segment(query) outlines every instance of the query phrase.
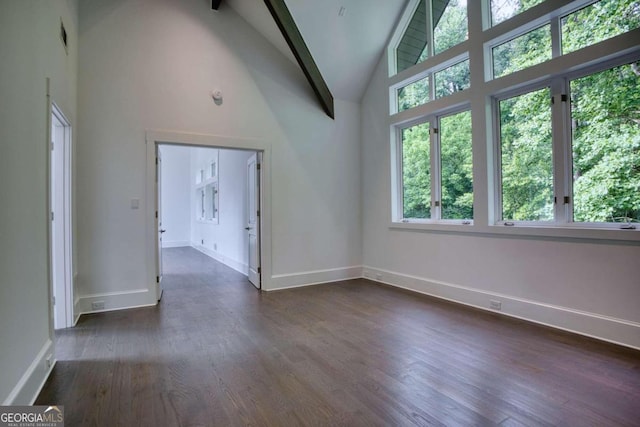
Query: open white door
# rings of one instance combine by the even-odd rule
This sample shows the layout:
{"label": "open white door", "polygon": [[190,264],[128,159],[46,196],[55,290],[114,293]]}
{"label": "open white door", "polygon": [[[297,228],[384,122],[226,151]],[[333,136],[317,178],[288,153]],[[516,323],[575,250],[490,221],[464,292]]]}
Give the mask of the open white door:
{"label": "open white door", "polygon": [[260,214],[259,210],[260,204],[260,166],[257,153],[254,153],[247,161],[247,190],[248,198],[247,221],[248,243],[248,279],[256,288],[261,289],[260,276],[261,271],[260,264],[260,245],[259,241],[260,231]]}
{"label": "open white door", "polygon": [[157,300],[161,300],[163,291],[162,278],[163,274],[162,251],[163,244],[162,239],[163,234],[166,230],[162,229],[162,208],[161,210],[162,202],[162,181],[161,177],[162,171],[162,159],[160,147],[156,146],[156,185],[157,207],[156,215],[157,237],[157,249],[156,253],[157,259],[156,265],[157,265],[156,279],[157,285]]}

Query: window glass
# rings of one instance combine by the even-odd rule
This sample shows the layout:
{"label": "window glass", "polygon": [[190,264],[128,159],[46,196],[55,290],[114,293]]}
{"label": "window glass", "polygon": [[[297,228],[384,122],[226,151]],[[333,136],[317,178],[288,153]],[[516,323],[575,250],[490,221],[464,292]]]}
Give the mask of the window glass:
{"label": "window glass", "polygon": [[545,0],[491,0],[491,15],[492,25],[495,25],[508,19],[534,6],[543,2]]}
{"label": "window glass", "polygon": [[572,104],[572,131],[574,212],[573,220],[581,222],[624,222],[632,220],[640,221],[640,90],[640,61],[571,81],[570,85]]}
{"label": "window glass", "polygon": [[499,101],[502,200],[502,218],[506,220],[529,221],[548,221],[554,219],[552,141],[550,91],[548,87],[540,90]]}
{"label": "window glass", "polygon": [[470,83],[469,60],[466,60],[445,69],[439,72],[435,73],[435,94],[436,98],[440,98],[468,88],[470,87]]}
{"label": "window glass", "polygon": [[545,25],[495,47],[492,49],[493,57],[493,66],[494,78],[496,78],[515,72],[551,59],[552,54],[550,25]]}
{"label": "window glass", "polygon": [[589,6],[579,10],[563,18],[561,22],[562,30],[562,47],[563,53],[568,53],[588,46],[640,27],[640,2],[636,0],[602,0]]}
{"label": "window glass", "polygon": [[466,0],[451,0],[447,1],[437,0],[433,0],[432,5],[434,36],[434,50],[436,54],[444,51],[466,40],[468,36],[467,23],[467,7]]}
{"label": "window glass", "polygon": [[426,0],[420,0],[416,10],[409,23],[396,49],[396,62],[397,72],[400,72],[425,60],[428,56],[427,41],[426,3]]}
{"label": "window glass", "polygon": [[472,141],[471,122],[471,114],[469,110],[441,118],[439,126],[441,162],[441,193],[442,219],[473,219]]}
{"label": "window glass", "polygon": [[429,123],[423,123],[402,130],[402,169],[403,191],[403,218],[409,218],[423,219],[431,217],[431,176]]}
{"label": "window glass", "polygon": [[430,99],[429,80],[429,76],[399,89],[397,93],[398,103],[398,112],[399,112],[427,103]]}

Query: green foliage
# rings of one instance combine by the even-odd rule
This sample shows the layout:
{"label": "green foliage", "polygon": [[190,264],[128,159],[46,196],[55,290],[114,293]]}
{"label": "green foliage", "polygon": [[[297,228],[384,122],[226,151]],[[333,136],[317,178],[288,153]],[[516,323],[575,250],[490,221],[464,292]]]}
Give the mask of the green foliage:
{"label": "green foliage", "polygon": [[441,180],[441,191],[442,219],[473,219],[473,193],[471,115],[470,110],[449,116],[441,118],[440,122]]}
{"label": "green foliage", "polygon": [[500,102],[500,118],[502,181],[502,215],[503,219],[524,221],[535,220],[553,220],[553,173],[550,95],[549,88],[540,90],[504,100]]}
{"label": "green foliage", "polygon": [[423,123],[403,130],[402,136],[403,176],[403,218],[430,218],[431,214],[431,180],[429,123]]}
{"label": "green foliage", "polygon": [[640,79],[638,63],[619,67],[571,81],[573,133],[574,220],[579,221],[589,221],[608,222],[628,218],[640,220],[640,93],[639,89]]}
{"label": "green foliage", "polygon": [[434,27],[434,50],[435,54],[442,52],[466,40],[468,35],[467,26],[467,18],[466,3],[463,7],[458,0],[450,0],[443,14]]}

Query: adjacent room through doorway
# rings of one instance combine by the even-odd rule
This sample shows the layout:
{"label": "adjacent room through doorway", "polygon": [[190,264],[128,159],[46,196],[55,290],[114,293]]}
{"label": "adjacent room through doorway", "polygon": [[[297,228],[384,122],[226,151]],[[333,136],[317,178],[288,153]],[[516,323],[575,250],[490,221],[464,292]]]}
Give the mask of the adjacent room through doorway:
{"label": "adjacent room through doorway", "polygon": [[[179,145],[157,144],[158,170],[158,242],[159,252],[158,261],[159,271],[158,280],[162,283],[163,260],[172,257],[168,265],[173,265],[181,259],[195,256],[202,261],[201,254],[205,254],[213,265],[220,263],[244,275],[256,288],[260,289],[259,243],[260,237],[259,221],[260,201],[259,193],[260,187],[259,161],[260,153],[255,151]],[[192,248],[192,250],[168,250],[171,248]]]}

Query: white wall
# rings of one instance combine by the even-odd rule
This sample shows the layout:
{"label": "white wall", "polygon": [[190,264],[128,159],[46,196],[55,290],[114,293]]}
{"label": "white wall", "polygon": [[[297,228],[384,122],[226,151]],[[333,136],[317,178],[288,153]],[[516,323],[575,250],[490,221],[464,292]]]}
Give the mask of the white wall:
{"label": "white wall", "polygon": [[245,229],[247,214],[247,160],[252,154],[251,152],[235,150],[195,148],[192,152],[192,167],[190,176],[195,177],[197,171],[208,166],[210,157],[209,152],[218,152],[218,221],[213,223],[196,219],[196,179],[192,179],[191,193],[194,197],[191,216],[191,245],[227,265],[247,275],[248,269],[248,235]]}
{"label": "white wall", "polygon": [[[0,172],[0,281],[0,404],[31,404],[48,372],[45,360],[53,351],[49,306],[47,181],[48,169],[48,130],[46,78],[50,78],[52,99],[76,127],[77,6],[74,1],[57,0],[53,1],[0,1]],[[68,32],[69,48],[67,55],[59,38],[61,18]]]}
{"label": "white wall", "polygon": [[[84,309],[89,310],[91,300],[103,299],[107,309],[154,302],[152,285],[155,280],[146,271],[145,205],[138,210],[130,209],[129,199],[145,194],[145,129],[158,129],[238,137],[253,137],[269,142],[271,156],[273,221],[269,224],[272,234],[271,260],[273,275],[271,288],[304,283],[307,271],[330,270],[332,277],[348,277],[354,271],[345,267],[361,265],[360,193],[360,105],[337,100],[335,122],[324,114],[301,71],[223,3],[219,12],[212,12],[208,4],[200,0],[82,0],[80,11],[81,29],[78,98],[80,119],[78,129],[78,224],[79,279],[81,283]],[[224,103],[218,107],[208,94],[214,87],[224,91]],[[114,296],[124,296],[118,303]]]}
{"label": "white wall", "polygon": [[161,183],[162,198],[161,202],[162,226],[166,231],[163,235],[163,247],[173,247],[190,246],[191,224],[191,167],[191,149],[187,147],[164,145],[160,149],[162,158]]}
{"label": "white wall", "polygon": [[362,103],[363,225],[363,259],[365,276],[415,290],[481,307],[488,308],[490,299],[502,300],[502,312],[640,348],[640,280],[638,274],[640,247],[632,243],[570,239],[530,238],[447,232],[410,231],[391,228],[390,161],[390,133],[388,125],[388,95],[386,58],[382,58]]}

